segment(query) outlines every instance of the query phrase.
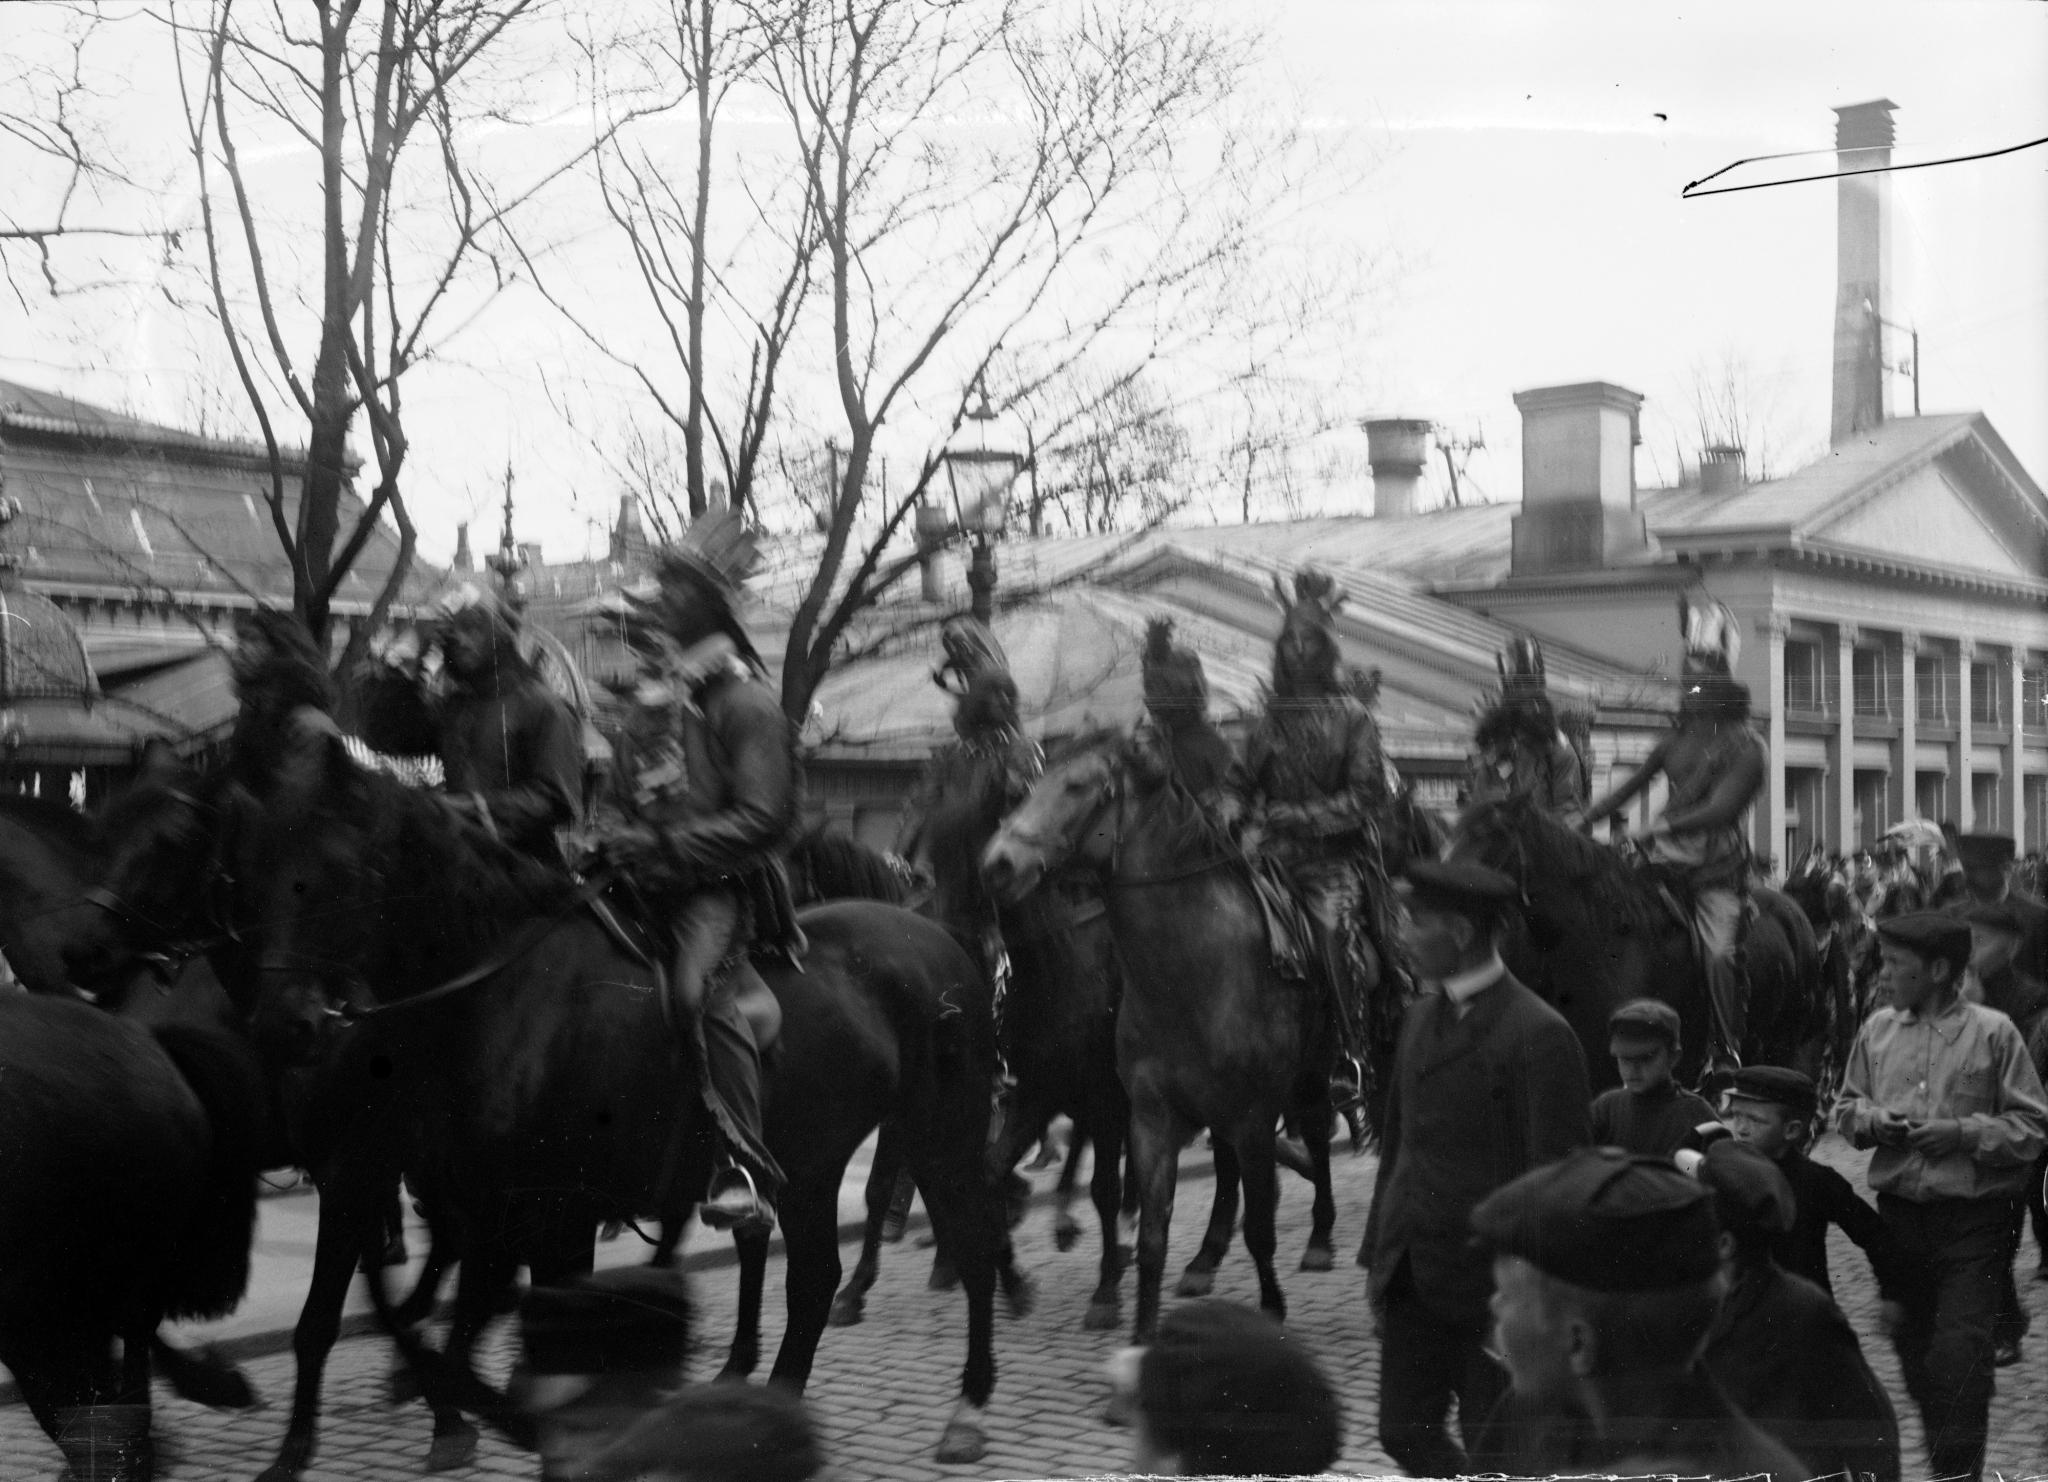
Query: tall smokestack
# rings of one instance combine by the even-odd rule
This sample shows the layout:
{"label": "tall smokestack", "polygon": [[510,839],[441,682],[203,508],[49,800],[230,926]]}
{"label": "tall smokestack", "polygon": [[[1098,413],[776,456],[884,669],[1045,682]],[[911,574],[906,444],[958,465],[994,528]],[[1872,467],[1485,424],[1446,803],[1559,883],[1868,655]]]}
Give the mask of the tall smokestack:
{"label": "tall smokestack", "polygon": [[1428,440],[1433,424],[1423,419],[1379,418],[1363,423],[1368,440],[1368,456],[1374,484],[1374,513],[1381,518],[1401,518],[1417,513],[1420,475],[1428,453]]}
{"label": "tall smokestack", "polygon": [[1895,135],[1892,114],[1897,104],[1881,99],[1834,109],[1837,115],[1838,187],[1838,288],[1835,320],[1831,442],[1835,447],[1882,422],[1884,416],[1883,317],[1886,313],[1889,272],[1889,167]]}

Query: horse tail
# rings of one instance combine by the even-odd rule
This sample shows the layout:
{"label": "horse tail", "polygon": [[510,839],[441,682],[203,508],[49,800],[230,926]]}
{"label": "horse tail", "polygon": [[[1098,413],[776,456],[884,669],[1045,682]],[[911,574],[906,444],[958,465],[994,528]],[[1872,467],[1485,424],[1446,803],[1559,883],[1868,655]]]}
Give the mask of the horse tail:
{"label": "horse tail", "polygon": [[256,1215],[257,1181],[266,1132],[267,1102],[261,1068],[247,1039],[234,1031],[171,1022],[153,1027],[151,1033],[204,1109],[211,1133],[211,1145],[195,1208],[182,1228],[173,1233],[164,1269],[171,1273],[165,1315],[173,1319],[224,1317],[239,1302],[247,1286]]}

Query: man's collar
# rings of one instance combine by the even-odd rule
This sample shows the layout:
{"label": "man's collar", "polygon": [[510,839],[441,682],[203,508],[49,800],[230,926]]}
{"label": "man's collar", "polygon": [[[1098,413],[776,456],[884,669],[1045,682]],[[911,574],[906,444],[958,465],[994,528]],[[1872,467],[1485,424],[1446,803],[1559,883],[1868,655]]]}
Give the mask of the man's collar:
{"label": "man's collar", "polygon": [[1463,1008],[1475,997],[1505,976],[1506,968],[1497,950],[1481,965],[1447,976],[1442,983],[1445,994],[1454,1005]]}
{"label": "man's collar", "polygon": [[1941,1008],[1930,1013],[1923,1008],[1910,1011],[1901,1011],[1899,1017],[1905,1022],[1938,1025],[1962,1012],[1967,1004],[1959,992],[1950,994],[1945,1005]]}

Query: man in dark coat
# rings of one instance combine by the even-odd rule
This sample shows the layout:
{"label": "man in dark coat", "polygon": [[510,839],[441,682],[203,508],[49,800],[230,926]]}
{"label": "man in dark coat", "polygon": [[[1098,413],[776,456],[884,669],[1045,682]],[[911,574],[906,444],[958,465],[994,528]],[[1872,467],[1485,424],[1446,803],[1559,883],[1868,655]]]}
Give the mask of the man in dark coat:
{"label": "man in dark coat", "polygon": [[2017,855],[2016,842],[2010,835],[1974,833],[1958,836],[1953,846],[1961,867],[1964,899],[1956,903],[1959,913],[1966,913],[1970,905],[2004,905],[2020,936],[2014,960],[2021,976],[2048,983],[2048,905],[2012,884],[2012,876]]}
{"label": "man in dark coat", "polygon": [[1167,760],[1169,775],[1205,804],[1213,804],[1217,790],[1226,783],[1234,760],[1231,748],[1208,715],[1208,689],[1201,659],[1193,650],[1174,642],[1173,621],[1157,617],[1148,623],[1146,645],[1141,658],[1142,691],[1148,716],[1157,729]]}
{"label": "man in dark coat", "polygon": [[1422,861],[1408,867],[1408,946],[1426,987],[1405,1016],[1387,1109],[1379,1172],[1362,1252],[1369,1269],[1369,1296],[1382,1336],[1379,1437],[1387,1453],[1410,1474],[1446,1478],[1470,1471],[1466,1450],[1447,1432],[1447,1414],[1455,1395],[1467,1444],[1503,1388],[1503,1375],[1485,1352],[1492,1287],[1489,1258],[1471,1243],[1468,1218],[1479,1201],[1514,1178],[1588,1141],[1589,1080],[1577,1036],[1565,1020],[1506,970],[1496,950],[1500,923],[1516,892],[1510,879],[1474,865]]}
{"label": "man in dark coat", "polygon": [[1614,1148],[1585,1148],[1499,1188],[1471,1213],[1471,1227],[1492,1260],[1497,1341],[1512,1387],[1480,1428],[1469,1471],[1518,1477],[1650,1474],[1804,1482],[1812,1472],[1785,1446],[1741,1412],[1697,1358],[1718,1309],[1722,1289],[1718,1229],[1708,1191],[1664,1159],[1632,1157]]}
{"label": "man in dark coat", "polygon": [[738,615],[743,580],[757,559],[753,539],[736,516],[722,512],[699,519],[676,546],[658,554],[653,589],[629,594],[625,631],[642,665],[617,760],[618,805],[625,819],[600,833],[599,852],[632,879],[673,927],[675,942],[667,1002],[698,1060],[702,1097],[721,1138],[724,1154],[701,1213],[712,1228],[768,1229],[774,1223],[773,1197],[784,1179],[761,1136],[759,1043],[742,1000],[771,1010],[774,1001],[747,960],[751,950],[781,951],[794,958],[803,950],[780,858],[797,820],[795,738]]}
{"label": "man in dark coat", "polygon": [[1721,1227],[1720,1248],[1728,1289],[1707,1338],[1703,1363],[1737,1408],[1796,1453],[1817,1479],[1844,1476],[1851,1482],[1899,1482],[1900,1454],[1896,1415],[1849,1322],[1829,1296],[1813,1284],[1783,1271],[1771,1257],[1772,1242],[1790,1229],[1795,1211],[1792,1190],[1764,1153],[1741,1141],[1724,1140],[1708,1147],[1694,1175],[1711,1190]]}

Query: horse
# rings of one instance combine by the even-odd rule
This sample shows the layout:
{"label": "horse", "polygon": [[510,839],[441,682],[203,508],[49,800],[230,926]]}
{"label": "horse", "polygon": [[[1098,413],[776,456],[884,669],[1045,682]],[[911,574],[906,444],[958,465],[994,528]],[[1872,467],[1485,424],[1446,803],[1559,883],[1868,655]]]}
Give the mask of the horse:
{"label": "horse", "polygon": [[[275,1063],[291,1064],[318,1050],[340,1016],[354,1021],[341,1093],[359,1099],[355,1136],[409,1115],[437,1153],[441,1200],[469,1226],[448,1367],[467,1374],[468,1346],[521,1263],[543,1284],[589,1268],[596,1225],[653,1211],[672,1224],[686,1218],[709,1177],[712,1144],[682,1037],[666,1026],[656,970],[583,908],[590,890],[457,823],[437,799],[356,767],[335,731],[314,724],[291,741],[260,813],[249,820],[250,917],[262,964],[251,1027]],[[960,1263],[968,1305],[968,1360],[938,1454],[943,1461],[975,1460],[986,1447],[983,1416],[992,1388],[993,1217],[981,1173],[994,1056],[987,987],[971,958],[941,929],[894,906],[850,901],[801,913],[811,949],[804,969],[764,961],[757,967],[782,1009],[783,1034],[766,1068],[766,1140],[789,1177],[779,1211],[788,1259],[789,1322],[771,1378],[799,1392],[807,1380],[838,1274],[835,1196],[854,1149],[886,1118],[901,1128],[938,1229]],[[741,1237],[741,1321],[726,1372],[751,1373],[766,1235]],[[354,1258],[372,1209],[338,1210]],[[301,1448],[281,1462],[310,1456],[310,1425]]]}
{"label": "horse", "polygon": [[101,831],[93,818],[55,801],[6,793],[0,796],[0,947],[19,981],[33,992],[62,993],[75,991],[63,954],[68,943],[91,926],[96,907],[86,894],[96,874],[101,848]]}
{"label": "horse", "polygon": [[[1285,1114],[1327,1104],[1326,1074],[1332,1055],[1331,1016],[1313,989],[1281,977],[1273,963],[1262,914],[1241,858],[1184,792],[1167,786],[1164,762],[1153,756],[1134,766],[1133,750],[1144,743],[1107,733],[1086,738],[1042,777],[983,852],[982,875],[999,900],[1021,901],[1051,872],[1075,862],[1099,872],[1110,927],[1124,971],[1115,1043],[1119,1069],[1132,1103],[1131,1158],[1141,1191],[1135,1342],[1146,1343],[1156,1331],[1178,1152],[1204,1126],[1212,1131],[1221,1180],[1233,1161],[1244,1191],[1244,1241],[1257,1269],[1263,1308],[1284,1318],[1286,1301],[1273,1270],[1277,1194],[1274,1130]],[[1324,1243],[1335,1214],[1319,1194],[1315,1225]],[[1328,1160],[1326,1134],[1318,1155]]]}
{"label": "horse", "polygon": [[1866,969],[1869,928],[1851,890],[1811,855],[1785,880],[1782,892],[1802,910],[1816,939],[1822,1000],[1825,1007],[1820,1064],[1816,1079],[1824,1106],[1838,1085],[1857,1031],[1868,1014],[1875,973]]}
{"label": "horse", "polygon": [[[1649,997],[1667,999],[1680,1013],[1682,1052],[1677,1074],[1694,1081],[1704,1069],[1710,1013],[1702,969],[1689,927],[1651,879],[1616,851],[1550,817],[1527,799],[1516,797],[1476,804],[1459,819],[1450,856],[1494,868],[1517,882],[1523,903],[1520,921],[1509,930],[1502,952],[1512,972],[1565,1015],[1581,1039],[1595,1091],[1619,1083],[1609,1048],[1608,1015],[1628,998]],[[1811,929],[1799,908],[1777,891],[1759,888],[1750,893],[1757,912],[1745,942],[1749,987],[1744,1043],[1738,1048],[1745,1062],[1817,1068],[1822,1006],[1818,1003],[1819,959]]]}
{"label": "horse", "polygon": [[0,1356],[38,1422],[87,1476],[141,1482],[154,1475],[149,1381],[159,1325],[167,1320],[220,1317],[233,1309],[246,1289],[256,1212],[256,1180],[267,1110],[256,1058],[240,1032],[173,1015],[148,1028],[72,998],[20,993],[0,998]]}

